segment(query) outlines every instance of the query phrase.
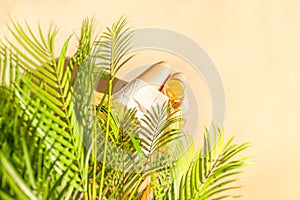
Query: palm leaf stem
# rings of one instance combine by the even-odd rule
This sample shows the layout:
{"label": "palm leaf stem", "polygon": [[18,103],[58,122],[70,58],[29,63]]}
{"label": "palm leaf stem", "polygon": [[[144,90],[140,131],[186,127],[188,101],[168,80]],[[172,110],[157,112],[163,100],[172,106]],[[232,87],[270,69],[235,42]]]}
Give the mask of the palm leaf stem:
{"label": "palm leaf stem", "polygon": [[108,141],[110,121],[111,115],[110,116],[111,110],[111,105],[112,91],[112,87],[113,77],[109,79],[108,86],[108,92],[107,99],[108,97],[107,106],[108,106],[107,111],[108,113],[106,123],[105,140],[104,148],[104,152],[101,175],[100,184],[99,195],[99,199],[103,198],[102,197],[103,189],[104,179],[105,179],[104,177],[106,165],[106,159],[107,149]]}

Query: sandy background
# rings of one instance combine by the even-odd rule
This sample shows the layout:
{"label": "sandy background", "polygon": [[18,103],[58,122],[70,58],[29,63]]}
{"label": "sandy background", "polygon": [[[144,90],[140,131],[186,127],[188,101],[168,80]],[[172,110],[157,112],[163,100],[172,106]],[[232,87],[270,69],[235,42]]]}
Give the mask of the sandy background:
{"label": "sandy background", "polygon": [[247,172],[241,181],[245,186],[242,192],[246,200],[262,199],[279,200],[285,199],[292,200],[300,199],[299,181],[300,175],[300,135],[297,127],[300,123],[300,97],[299,93],[300,77],[300,1],[294,0],[229,0],[211,1],[189,0],[185,1],[167,0],[140,1],[136,0],[127,1],[60,0],[0,0],[0,29],[1,39],[4,33],[9,36],[4,24],[9,21],[9,16],[22,22],[26,19],[31,25],[36,25],[38,21],[44,26],[52,23],[60,27],[61,42],[65,39],[68,34],[79,30],[82,20],[86,17],[96,16],[98,27],[109,25],[124,13],[131,19],[131,25],[135,27],[159,27],[171,29],[182,33],[190,37],[203,47],[214,62],[223,80],[226,96],[226,112],[225,129],[228,137],[235,134],[237,142],[250,141],[253,145],[245,154],[252,156],[251,160],[254,164],[248,167]]}

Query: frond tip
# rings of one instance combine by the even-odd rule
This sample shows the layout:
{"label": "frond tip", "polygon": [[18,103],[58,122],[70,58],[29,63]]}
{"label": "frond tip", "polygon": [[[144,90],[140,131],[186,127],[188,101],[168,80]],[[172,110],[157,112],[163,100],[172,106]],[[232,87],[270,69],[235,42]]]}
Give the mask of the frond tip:
{"label": "frond tip", "polygon": [[114,77],[121,67],[129,61],[134,55],[129,56],[128,54],[132,47],[132,42],[133,32],[130,27],[127,27],[128,21],[125,17],[121,17],[117,22],[112,25],[112,27],[106,27],[106,30],[100,38],[96,43],[97,50],[95,56],[96,59],[98,59],[97,64],[96,62],[97,67],[105,71],[109,72],[112,77]]}

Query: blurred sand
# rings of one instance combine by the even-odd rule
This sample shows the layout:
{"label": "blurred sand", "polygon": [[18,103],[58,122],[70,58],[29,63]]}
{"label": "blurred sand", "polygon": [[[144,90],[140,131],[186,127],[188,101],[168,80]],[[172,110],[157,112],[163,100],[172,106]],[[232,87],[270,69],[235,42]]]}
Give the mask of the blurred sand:
{"label": "blurred sand", "polygon": [[[45,28],[51,23],[60,27],[60,36],[59,41],[64,41],[68,35],[75,31],[79,32],[81,21],[86,17],[95,16],[99,30],[104,26],[109,25],[123,14],[127,15],[131,20],[131,25],[135,27],[160,27],[174,30],[190,37],[203,47],[214,62],[223,80],[226,96],[226,113],[225,130],[228,137],[235,134],[237,142],[248,141],[252,142],[252,147],[245,154],[252,156],[251,161],[256,164],[249,166],[241,182],[245,186],[242,191],[246,200],[260,199],[265,200],[300,199],[299,183],[300,175],[300,162],[298,158],[300,154],[300,135],[297,130],[300,120],[300,96],[299,92],[300,78],[300,25],[300,1],[294,0],[266,0],[262,1],[256,0],[203,1],[195,0],[182,1],[166,0],[141,1],[135,0],[130,1],[70,0],[0,0],[0,33],[2,39],[4,34],[9,36],[4,24],[9,21],[9,16],[23,23],[25,19],[33,26],[39,21]],[[176,61],[171,59],[171,64]]]}

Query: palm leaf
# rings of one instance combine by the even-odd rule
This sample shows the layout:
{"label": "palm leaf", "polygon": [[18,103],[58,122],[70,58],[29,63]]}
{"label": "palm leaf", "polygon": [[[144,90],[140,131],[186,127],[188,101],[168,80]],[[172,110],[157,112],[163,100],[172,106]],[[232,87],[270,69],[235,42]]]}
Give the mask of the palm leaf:
{"label": "palm leaf", "polygon": [[[116,187],[113,187],[113,197],[119,199],[137,198],[143,195],[140,191],[147,187],[144,186],[148,177],[155,176],[161,177],[159,184],[164,185],[166,189],[169,185],[165,182],[168,178],[168,184],[172,180],[169,173],[173,173],[171,169],[174,165],[170,157],[162,151],[162,147],[163,147],[183,136],[181,131],[171,127],[181,119],[175,114],[167,115],[167,103],[161,107],[157,106],[151,108],[145,116],[144,123],[149,126],[142,126],[137,129],[138,124],[132,124],[129,119],[133,119],[123,114],[119,115],[124,117],[115,121],[122,122],[117,126],[122,128],[123,134],[134,133],[136,141],[139,141],[138,147],[142,149],[143,157],[139,156],[139,152],[132,142],[130,149],[135,149],[134,153],[128,154],[124,153],[120,156],[125,159],[122,159],[117,162],[123,163],[126,167],[127,172],[121,172],[122,176],[116,177],[117,181]],[[128,144],[133,140],[129,137],[127,137],[127,143],[124,139],[121,144]],[[134,128],[129,128],[131,124]],[[125,123],[129,121],[129,124]],[[129,130],[135,130],[133,132]],[[165,137],[166,134],[169,137]],[[162,192],[164,189],[160,189]]]}
{"label": "palm leaf", "polygon": [[[210,146],[210,141],[208,131],[206,132],[204,140],[208,148],[204,151],[199,152],[197,157],[195,159],[191,164],[187,172],[182,176],[180,184],[178,188],[179,194],[179,199],[220,199],[234,196],[230,195],[224,195],[223,193],[229,190],[236,189],[240,187],[233,185],[238,180],[235,176],[241,173],[241,168],[245,166],[245,158],[233,159],[232,158],[245,149],[249,147],[249,143],[245,143],[241,145],[237,145],[231,144],[232,138],[226,144],[222,144],[223,139],[224,135],[223,130],[221,132],[219,129],[220,137],[214,137],[217,138],[213,146]],[[210,151],[207,149],[210,148]]]}
{"label": "palm leaf", "polygon": [[121,67],[130,60],[134,56],[128,56],[128,54],[132,47],[133,47],[131,43],[133,35],[133,31],[127,27],[128,22],[126,18],[122,17],[110,27],[107,27],[106,30],[100,38],[96,43],[96,45],[98,48],[96,52],[95,57],[98,59],[97,64],[101,69],[101,72],[104,68],[113,78]]}
{"label": "palm leaf", "polygon": [[[76,107],[79,106],[82,108],[80,112],[85,110],[90,113],[77,113],[81,121],[80,122],[81,130],[91,130],[88,126],[88,122],[86,122],[82,116],[90,116],[87,118],[91,119],[94,113],[90,112],[93,109],[90,105],[92,92],[95,87],[96,78],[102,77],[103,74],[109,74],[108,78],[109,86],[107,90],[107,95],[103,98],[107,98],[107,101],[103,101],[99,106],[101,107],[104,102],[107,109],[107,118],[102,123],[105,127],[105,138],[98,144],[97,140],[102,136],[95,136],[98,132],[89,132],[86,139],[88,146],[90,144],[94,144],[94,154],[97,148],[103,144],[103,158],[101,164],[99,163],[101,171],[97,173],[96,167],[97,165],[95,160],[93,163],[93,175],[92,179],[93,181],[90,194],[95,198],[96,188],[96,180],[100,180],[99,195],[101,199],[103,196],[103,188],[105,179],[104,174],[105,174],[108,160],[106,157],[109,149],[108,144],[108,137],[113,138],[109,128],[111,124],[111,112],[112,82],[117,72],[124,64],[130,60],[132,56],[126,57],[130,49],[130,43],[132,35],[132,31],[127,26],[127,20],[123,17],[109,29],[107,26],[107,29],[95,44],[96,49],[92,52],[93,54],[89,59],[82,63],[81,70],[77,73],[79,80],[82,84],[76,83],[75,88]],[[81,96],[77,94],[82,94],[83,91],[85,95]],[[84,80],[92,80],[91,82]],[[95,122],[93,126],[97,126]],[[134,141],[134,137],[130,138]],[[82,66],[86,66],[83,69]]]}
{"label": "palm leaf", "polygon": [[[1,190],[2,195],[7,198],[30,199],[48,199],[49,196],[55,197],[59,195],[64,195],[63,189],[71,187],[71,184],[65,184],[64,188],[61,184],[67,180],[71,182],[76,181],[74,175],[72,179],[66,177],[71,172],[70,168],[60,168],[61,176],[57,178],[57,172],[55,169],[55,163],[60,161],[58,157],[55,162],[51,162],[51,152],[55,151],[55,144],[60,142],[59,141],[52,143],[50,147],[47,147],[48,142],[46,136],[41,138],[40,135],[41,131],[47,135],[50,131],[44,129],[39,125],[43,123],[44,116],[39,112],[38,106],[41,106],[41,100],[36,98],[32,99],[31,103],[35,105],[31,110],[23,109],[20,103],[22,103],[13,92],[5,101],[11,101],[13,104],[2,104],[1,106],[5,111],[7,106],[17,109],[15,112],[3,113],[5,116],[5,120],[0,125],[3,134],[9,133],[11,137],[1,138],[0,160],[1,166],[0,172]],[[6,123],[7,120],[13,122],[10,124]],[[23,90],[27,90],[24,85]],[[11,157],[8,159],[8,155]],[[48,194],[48,189],[50,190]]]}
{"label": "palm leaf", "polygon": [[140,138],[141,136],[141,145],[146,155],[150,155],[157,151],[171,142],[183,137],[182,131],[178,128],[173,128],[175,124],[182,120],[182,116],[175,115],[178,111],[173,112],[172,114],[168,115],[168,104],[166,103],[161,106],[157,105],[152,107],[144,116],[141,121],[146,125],[141,127]]}
{"label": "palm leaf", "polygon": [[[74,126],[74,119],[72,97],[73,87],[71,81],[74,75],[72,75],[75,64],[80,63],[89,54],[92,26],[88,21],[84,21],[78,50],[74,57],[68,63],[66,56],[70,38],[66,40],[57,59],[54,50],[54,44],[57,33],[56,29],[48,31],[47,39],[39,28],[40,38],[35,37],[32,30],[27,26],[27,32],[18,24],[12,21],[12,26],[9,29],[18,43],[15,44],[9,40],[1,44],[0,52],[1,52],[0,68],[2,79],[2,84],[11,90],[17,102],[17,108],[21,115],[25,121],[18,120],[21,125],[28,128],[27,132],[35,139],[28,150],[24,144],[22,151],[17,148],[15,152],[23,153],[25,158],[24,162],[28,171],[28,179],[32,188],[36,187],[31,163],[35,163],[30,156],[39,157],[37,154],[32,154],[28,152],[36,152],[33,148],[40,147],[37,151],[43,151],[47,152],[47,156],[41,162],[42,167],[35,168],[44,179],[39,178],[39,181],[43,180],[49,176],[53,176],[54,180],[60,180],[50,187],[49,195],[53,197],[54,192],[63,182],[68,181],[72,186],[82,190],[82,181],[79,175],[83,172],[77,167],[82,165],[81,158],[83,148]],[[20,126],[15,122],[11,126],[7,126],[7,122],[2,125],[6,126],[7,131],[14,130],[14,126]],[[8,84],[4,77],[8,71],[11,75]],[[51,166],[47,173],[47,177],[44,176],[42,168],[46,168]],[[42,140],[41,146],[33,143]],[[9,119],[9,115],[5,115],[5,121]],[[30,120],[31,126],[28,125],[27,120]],[[46,195],[45,190],[42,194]],[[64,191],[70,191],[69,188]],[[21,161],[16,162],[21,164]]]}

